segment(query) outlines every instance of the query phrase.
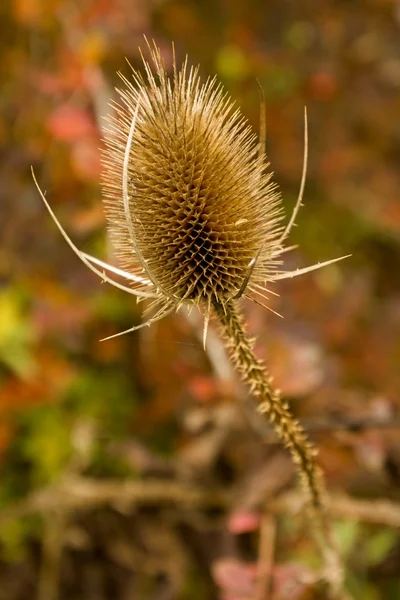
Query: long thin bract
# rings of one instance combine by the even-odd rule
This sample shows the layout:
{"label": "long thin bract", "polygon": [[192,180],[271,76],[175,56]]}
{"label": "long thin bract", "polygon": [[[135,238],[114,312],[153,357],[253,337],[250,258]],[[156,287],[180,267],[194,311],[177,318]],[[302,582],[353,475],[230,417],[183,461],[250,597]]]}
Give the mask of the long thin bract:
{"label": "long thin bract", "polygon": [[302,175],[299,193],[295,206],[290,219],[279,241],[279,246],[287,238],[294,224],[300,207],[302,203],[306,180],[308,161],[308,126],[307,111],[305,106],[304,111],[304,149],[303,162]]}
{"label": "long thin bract", "polygon": [[50,205],[47,201],[37,181],[33,168],[31,169],[33,180],[44,203],[52,218],[65,240],[74,252],[86,266],[100,277],[104,281],[114,286],[133,295],[142,297],[151,298],[158,297],[153,293],[143,292],[130,288],[119,283],[108,277],[105,273],[94,267],[91,263],[75,245],[69,237],[58,220]]}

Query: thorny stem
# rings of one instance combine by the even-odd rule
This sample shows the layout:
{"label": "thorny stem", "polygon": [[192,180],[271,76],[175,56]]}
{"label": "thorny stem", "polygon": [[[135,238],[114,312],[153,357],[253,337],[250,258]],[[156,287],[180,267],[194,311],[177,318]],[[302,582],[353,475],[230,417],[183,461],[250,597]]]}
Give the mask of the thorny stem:
{"label": "thorny stem", "polygon": [[272,379],[268,376],[264,363],[254,355],[253,349],[254,340],[248,337],[244,325],[243,320],[233,301],[229,301],[223,305],[215,302],[213,307],[222,328],[223,335],[227,341],[232,361],[255,399],[258,412],[265,414],[282,442],[289,450],[298,472],[303,487],[308,497],[313,531],[324,561],[326,570],[326,576],[331,589],[331,598],[345,598],[341,591],[342,587],[343,571],[330,529],[326,508],[327,493],[322,472],[316,461],[317,450],[307,437],[301,426],[292,415],[288,405],[281,397],[279,391],[273,388]]}

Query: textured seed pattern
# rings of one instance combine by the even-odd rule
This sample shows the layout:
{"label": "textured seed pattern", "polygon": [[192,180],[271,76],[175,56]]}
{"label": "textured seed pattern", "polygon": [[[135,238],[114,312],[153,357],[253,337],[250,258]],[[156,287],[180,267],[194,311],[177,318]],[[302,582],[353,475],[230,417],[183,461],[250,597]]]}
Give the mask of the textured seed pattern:
{"label": "textured seed pattern", "polygon": [[[270,270],[274,268],[276,245],[282,230],[281,223],[280,198],[270,181],[271,175],[265,171],[265,157],[260,155],[256,138],[244,119],[213,79],[202,84],[197,69],[189,69],[185,63],[168,78],[158,51],[155,47],[152,51],[152,66],[145,62],[147,79],[134,71],[132,83],[124,78],[125,88],[119,92],[122,102],[116,106],[116,115],[110,119],[110,134],[104,159],[105,170],[104,185],[105,203],[110,233],[119,259],[126,271],[147,276],[162,297],[172,303],[224,302],[238,292],[247,274],[250,261],[259,253],[252,277],[253,282],[263,284]],[[122,196],[124,159],[131,125],[136,114],[135,128],[128,154],[128,184],[130,231]]]}

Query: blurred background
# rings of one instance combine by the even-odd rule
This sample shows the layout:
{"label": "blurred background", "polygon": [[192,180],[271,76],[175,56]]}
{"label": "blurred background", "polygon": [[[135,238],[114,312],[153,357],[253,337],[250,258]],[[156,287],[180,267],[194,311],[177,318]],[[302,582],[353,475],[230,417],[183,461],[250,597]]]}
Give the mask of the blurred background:
{"label": "blurred background", "polygon": [[8,0],[0,6],[0,600],[181,600],[185,599],[248,600],[325,598],[313,583],[318,562],[305,517],[280,500],[289,489],[297,496],[291,463],[272,433],[260,435],[243,410],[245,393],[231,369],[216,330],[210,330],[206,352],[201,348],[202,321],[182,312],[140,331],[102,343],[98,340],[140,322],[142,309],[127,295],[97,280],[70,250],[52,222],[34,186],[30,172],[31,164],[54,210],[78,247],[105,260],[114,261],[106,234],[100,187],[102,130],[120,70],[129,77],[128,59],[138,69],[145,35],[159,44],[167,65],[172,65],[172,40],[180,63],[187,53],[205,78],[215,73],[257,131],[259,126],[259,81],[266,97],[267,153],[289,215],[298,193],[303,157],[303,107],[308,107],[310,148],[305,200],[291,238],[300,248],[284,256],[287,270],[351,253],[352,257],[331,267],[277,285],[270,307],[285,315],[282,320],[260,307],[243,303],[251,332],[257,336],[257,350],[320,450],[320,461],[333,494],[337,494],[335,530],[346,565],[348,587],[356,600],[396,600],[400,592],[400,430],[400,3],[396,0],[69,0]]}

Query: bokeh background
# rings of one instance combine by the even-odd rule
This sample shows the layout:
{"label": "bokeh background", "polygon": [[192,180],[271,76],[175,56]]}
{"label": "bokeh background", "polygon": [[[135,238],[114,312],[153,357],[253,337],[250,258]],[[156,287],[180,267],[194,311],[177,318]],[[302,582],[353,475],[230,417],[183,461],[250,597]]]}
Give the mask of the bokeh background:
{"label": "bokeh background", "polygon": [[187,53],[191,64],[200,64],[203,77],[216,74],[257,131],[259,124],[259,81],[266,97],[267,151],[289,215],[297,196],[303,159],[303,107],[308,107],[310,146],[306,195],[291,241],[300,247],[284,257],[288,270],[350,253],[352,257],[331,267],[278,284],[270,306],[284,315],[283,320],[259,307],[243,303],[251,332],[257,336],[257,353],[265,358],[276,381],[320,448],[320,459],[332,493],[364,502],[336,516],[335,530],[346,565],[349,591],[359,600],[394,600],[400,597],[400,540],[394,524],[400,525],[400,2],[393,0],[13,0],[0,2],[0,600],[160,600],[199,599],[244,600],[325,598],[312,582],[318,563],[305,516],[279,506],[279,499],[286,490],[295,490],[291,463],[272,435],[262,440],[246,416],[242,401],[245,393],[230,368],[216,330],[210,330],[206,353],[201,346],[202,320],[182,312],[141,331],[100,344],[99,339],[140,322],[142,306],[96,279],[70,250],[51,221],[34,186],[30,165],[64,226],[80,249],[112,262],[101,201],[99,149],[109,100],[114,97],[118,70],[129,76],[128,60],[140,69],[138,46],[145,47],[143,35],[158,42],[167,65],[171,65],[173,40],[179,62]]}

